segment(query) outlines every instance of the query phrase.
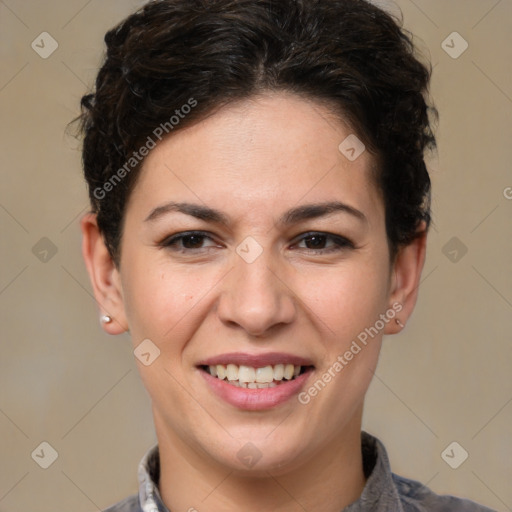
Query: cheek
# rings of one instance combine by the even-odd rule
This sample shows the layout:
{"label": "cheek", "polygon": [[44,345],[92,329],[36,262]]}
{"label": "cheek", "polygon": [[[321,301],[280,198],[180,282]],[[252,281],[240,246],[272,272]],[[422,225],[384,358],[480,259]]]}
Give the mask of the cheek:
{"label": "cheek", "polygon": [[382,329],[377,332],[372,330],[387,307],[387,260],[382,263],[349,265],[319,275],[317,280],[310,274],[308,286],[304,285],[302,292],[308,299],[307,305],[321,321],[317,323],[323,331],[320,340],[323,345],[324,356],[317,378],[305,392],[302,399],[309,400],[310,414],[324,415],[327,409],[332,416],[332,424],[335,428],[353,414],[364,398],[376,367],[381,346]]}
{"label": "cheek", "polygon": [[179,342],[187,330],[187,326],[193,321],[197,322],[197,315],[201,315],[201,304],[205,295],[213,286],[217,274],[213,269],[188,268],[184,266],[172,266],[167,262],[161,262],[148,258],[140,258],[132,261],[130,266],[126,265],[125,309],[131,326],[132,333],[138,337],[154,339],[163,349],[167,349],[165,342],[171,340],[173,348],[178,348]]}
{"label": "cheek", "polygon": [[300,286],[300,294],[315,316],[321,320],[325,328],[327,339],[334,339],[336,344],[343,343],[356,337],[358,333],[373,324],[386,307],[387,294],[386,294],[388,275],[385,265],[378,262],[365,264],[357,263],[355,262],[342,267],[320,270],[308,273]]}

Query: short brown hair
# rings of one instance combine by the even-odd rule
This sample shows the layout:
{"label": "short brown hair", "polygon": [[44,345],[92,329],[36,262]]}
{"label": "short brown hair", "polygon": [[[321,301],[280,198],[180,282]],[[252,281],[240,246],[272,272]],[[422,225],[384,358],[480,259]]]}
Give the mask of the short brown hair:
{"label": "short brown hair", "polygon": [[[430,180],[424,160],[424,151],[436,145],[428,114],[435,111],[425,100],[431,70],[416,58],[411,36],[388,13],[363,0],[156,0],[148,3],[106,34],[106,56],[98,74],[94,92],[82,97],[83,165],[92,207],[108,248],[115,262],[120,263],[119,250],[126,204],[137,178],[140,163],[133,161],[133,170],[125,166],[158,126],[166,125],[171,133],[203,118],[219,106],[263,92],[283,90],[326,102],[346,121],[378,161],[376,182],[384,200],[387,232],[391,255],[415,238],[420,221],[430,224]],[[191,99],[196,103],[177,123],[169,122]]]}

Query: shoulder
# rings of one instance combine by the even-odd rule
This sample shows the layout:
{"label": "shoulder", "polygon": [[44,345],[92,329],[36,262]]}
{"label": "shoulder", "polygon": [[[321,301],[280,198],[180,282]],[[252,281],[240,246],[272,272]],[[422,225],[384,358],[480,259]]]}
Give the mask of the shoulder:
{"label": "shoulder", "polygon": [[398,493],[404,512],[496,512],[494,510],[478,504],[472,501],[449,495],[439,495],[430,490],[429,488],[417,481],[411,480],[397,475],[393,473],[392,477]]}
{"label": "shoulder", "polygon": [[139,499],[138,495],[134,495],[127,498],[103,511],[104,512],[142,512],[142,510],[139,503]]}

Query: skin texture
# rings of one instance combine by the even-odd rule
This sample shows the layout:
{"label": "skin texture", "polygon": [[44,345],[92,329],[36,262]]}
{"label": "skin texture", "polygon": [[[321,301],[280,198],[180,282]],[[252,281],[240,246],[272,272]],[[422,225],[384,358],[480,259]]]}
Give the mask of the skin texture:
{"label": "skin texture", "polygon": [[[283,352],[307,358],[315,366],[305,386],[306,390],[349,348],[353,340],[396,303],[403,307],[397,316],[404,325],[414,308],[425,255],[426,233],[401,251],[390,265],[382,199],[368,175],[374,160],[367,150],[352,163],[337,148],[352,131],[320,105],[288,93],[269,93],[222,108],[206,119],[163,140],[148,156],[127,206],[119,269],[113,264],[91,213],[82,219],[83,253],[100,309],[116,320],[103,328],[113,335],[129,329],[136,348],[147,337],[160,349],[160,355],[149,367],[135,360],[151,399],[161,458],[160,492],[169,510],[187,510],[193,506],[201,512],[219,510],[338,511],[358,498],[365,484],[359,443],[363,402],[378,359],[383,334],[394,334],[402,328],[392,320],[306,405],[294,398],[262,411],[241,410],[213,394],[196,365],[203,359],[230,352],[260,353]],[[364,213],[364,222],[342,211],[283,227],[276,223],[284,212],[300,205],[339,200]],[[223,211],[230,219],[225,227],[176,212],[145,221],[154,208],[171,201],[196,203]],[[191,249],[159,247],[161,240],[188,230],[207,231],[212,239],[204,239]],[[306,242],[303,235],[311,230],[346,237],[355,245],[324,253],[318,249],[337,247],[329,238],[319,247]],[[248,236],[253,237],[264,251],[250,264],[240,257],[235,248]],[[248,441],[257,447],[262,458],[250,469],[236,455]]]}

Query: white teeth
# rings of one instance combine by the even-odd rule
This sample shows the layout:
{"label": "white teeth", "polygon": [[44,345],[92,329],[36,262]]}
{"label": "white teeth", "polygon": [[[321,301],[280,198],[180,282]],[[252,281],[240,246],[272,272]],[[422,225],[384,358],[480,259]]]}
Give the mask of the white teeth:
{"label": "white teeth", "polygon": [[242,387],[252,389],[259,389],[272,388],[277,386],[278,385],[274,382],[266,383],[241,383],[238,381],[226,381],[230,384],[236,387]]}
{"label": "white teeth", "polygon": [[217,365],[216,367],[217,373],[217,377],[222,380],[225,378],[225,373],[226,369],[224,365]]}
{"label": "white teeth", "polygon": [[267,387],[275,387],[282,379],[289,380],[300,375],[301,370],[301,366],[296,366],[292,364],[278,364],[273,366],[269,365],[262,367],[256,368],[244,365],[238,365],[230,363],[226,365],[221,364],[208,366],[209,373],[213,376],[221,380],[225,379],[232,384],[242,387],[248,387],[246,383],[253,384],[258,384],[258,386],[248,386],[252,389],[260,388]]}
{"label": "white teeth", "polygon": [[284,375],[284,364],[278,364],[274,366],[274,379],[278,381],[282,380]]}
{"label": "white teeth", "polygon": [[292,364],[287,364],[284,369],[284,378],[287,380],[291,380],[293,376],[294,372],[294,365]]}
{"label": "white teeth", "polygon": [[231,381],[235,381],[239,379],[239,369],[237,365],[232,364],[228,364],[226,368],[226,375],[227,379]]}
{"label": "white teeth", "polygon": [[[262,368],[258,368],[256,371],[256,382],[261,383],[269,383],[273,381],[274,379],[274,372],[272,366],[266,366]],[[300,366],[299,369],[300,371]]]}
{"label": "white teeth", "polygon": [[263,389],[276,387],[278,385],[274,382],[266,383],[260,383],[256,382],[252,383],[241,383],[238,381],[226,381],[230,384],[236,387],[242,387],[250,389]]}
{"label": "white teeth", "polygon": [[241,365],[239,368],[238,375],[238,379],[241,383],[244,382],[244,383],[251,382],[255,382],[256,372],[256,370],[252,367]]}

